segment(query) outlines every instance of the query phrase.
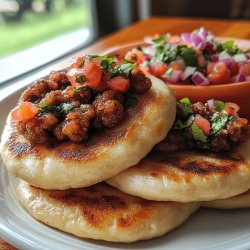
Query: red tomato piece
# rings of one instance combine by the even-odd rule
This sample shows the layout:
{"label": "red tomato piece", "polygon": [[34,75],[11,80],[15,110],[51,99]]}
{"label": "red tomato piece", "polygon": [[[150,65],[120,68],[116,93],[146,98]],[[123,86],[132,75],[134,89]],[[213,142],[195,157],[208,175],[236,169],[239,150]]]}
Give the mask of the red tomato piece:
{"label": "red tomato piece", "polygon": [[81,68],[83,65],[83,61],[86,57],[87,56],[83,56],[76,58],[71,65],[67,67],[67,71],[71,70],[73,68]]}
{"label": "red tomato piece", "polygon": [[250,62],[246,63],[240,66],[239,70],[239,74],[245,76],[250,76],[250,63],[248,63]]}
{"label": "red tomato piece", "polygon": [[144,56],[143,52],[136,49],[132,49],[134,50],[128,52],[125,56],[125,59],[130,61],[135,62],[139,64],[143,63],[144,61]]}
{"label": "red tomato piece", "polygon": [[217,63],[216,63],[212,71],[208,76],[208,80],[213,84],[218,84],[227,83],[231,82],[231,75],[230,71],[227,67],[224,62],[219,62]]}
{"label": "red tomato piece", "polygon": [[11,120],[14,122],[31,119],[31,118],[35,117],[35,115],[39,112],[39,108],[34,104],[30,102],[24,102],[11,111]]}
{"label": "red tomato piece", "polygon": [[151,67],[151,71],[153,75],[158,76],[158,77],[163,76],[163,75],[166,71],[167,69],[167,65],[162,63],[162,64],[154,66],[155,67]]}
{"label": "red tomato piece", "polygon": [[229,102],[227,102],[225,108],[222,110],[225,112],[229,114],[229,115],[233,115],[237,113],[238,112],[240,108],[237,104]]}
{"label": "red tomato piece", "polygon": [[84,64],[84,66],[83,71],[86,78],[85,82],[83,83],[88,86],[89,86],[94,89],[97,88],[102,76],[103,70],[99,67],[91,60],[86,60]]}
{"label": "red tomato piece", "polygon": [[128,79],[125,79],[125,78],[121,76],[116,76],[118,77],[115,77],[106,82],[108,87],[113,90],[119,91],[124,93],[124,92],[128,91],[129,87],[130,87],[130,83]]}
{"label": "red tomato piece", "polygon": [[211,127],[209,121],[205,118],[198,114],[195,117],[194,123],[193,124],[197,125],[204,133],[205,135],[209,135]]}
{"label": "red tomato piece", "polygon": [[67,76],[70,82],[73,87],[86,86],[88,86],[92,88],[98,90],[101,86],[98,85],[104,85],[100,83],[103,71],[100,67],[96,65],[96,63],[91,60],[86,60],[84,64],[84,67],[79,69],[75,68],[73,68],[69,71],[67,72]]}
{"label": "red tomato piece", "polygon": [[[73,87],[76,87],[83,86],[85,77],[83,69],[79,69],[73,68],[67,72],[67,75],[68,79]],[[80,79],[82,78],[83,82],[81,83]]]}

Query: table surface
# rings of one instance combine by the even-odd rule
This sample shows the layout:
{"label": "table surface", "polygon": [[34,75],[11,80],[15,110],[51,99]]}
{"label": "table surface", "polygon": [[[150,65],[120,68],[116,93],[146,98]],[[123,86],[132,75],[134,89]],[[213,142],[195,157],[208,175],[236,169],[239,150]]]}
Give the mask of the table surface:
{"label": "table surface", "polygon": [[[167,33],[175,34],[179,34],[183,32],[190,32],[195,29],[202,26],[211,31],[217,36],[224,37],[234,37],[246,39],[250,39],[250,31],[249,33],[250,21],[227,20],[207,19],[198,18],[200,19],[184,18],[160,17],[151,17],[151,18],[143,20],[132,25],[124,29],[112,34],[105,37],[95,42],[88,47],[75,53],[70,55],[64,59],[54,64],[46,69],[48,73],[54,69],[58,69],[63,68],[68,65],[72,57],[75,57],[82,54],[98,54],[115,46],[136,41],[141,40],[146,36],[152,35],[156,33],[162,34]],[[4,240],[0,239],[0,250],[12,250],[17,249],[7,244]]]}

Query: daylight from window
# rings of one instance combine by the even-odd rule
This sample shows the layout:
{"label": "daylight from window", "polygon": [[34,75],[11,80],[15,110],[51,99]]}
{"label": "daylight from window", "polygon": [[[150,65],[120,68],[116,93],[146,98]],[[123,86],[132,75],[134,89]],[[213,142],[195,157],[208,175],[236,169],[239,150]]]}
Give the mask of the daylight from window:
{"label": "daylight from window", "polygon": [[90,9],[88,0],[0,0],[0,37],[1,41],[0,46],[0,58],[2,58],[38,44],[63,35],[72,32],[78,31],[83,28],[90,26]]}

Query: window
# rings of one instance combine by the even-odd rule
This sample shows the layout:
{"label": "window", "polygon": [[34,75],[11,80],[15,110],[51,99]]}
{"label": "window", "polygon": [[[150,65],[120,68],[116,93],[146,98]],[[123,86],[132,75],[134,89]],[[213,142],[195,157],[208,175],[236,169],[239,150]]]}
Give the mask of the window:
{"label": "window", "polygon": [[[0,47],[0,82],[3,82],[49,62],[70,52],[85,45],[93,36],[90,0],[4,0],[0,0],[0,36],[1,40]],[[9,71],[11,66],[12,72]]]}

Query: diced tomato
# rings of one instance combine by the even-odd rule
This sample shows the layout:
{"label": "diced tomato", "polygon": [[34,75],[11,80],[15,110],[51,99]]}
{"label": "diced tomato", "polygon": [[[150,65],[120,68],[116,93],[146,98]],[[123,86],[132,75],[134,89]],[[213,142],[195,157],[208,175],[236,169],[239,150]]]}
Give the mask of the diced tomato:
{"label": "diced tomato", "polygon": [[36,105],[30,102],[24,102],[11,111],[11,120],[14,122],[31,119],[32,118],[38,113],[39,109]]}
{"label": "diced tomato", "polygon": [[240,66],[239,70],[239,74],[245,76],[250,76],[250,63],[248,63],[250,62],[246,63]]}
{"label": "diced tomato", "polygon": [[194,123],[193,124],[197,125],[204,133],[205,135],[209,135],[211,127],[209,121],[205,118],[198,114],[195,117]]}
{"label": "diced tomato", "polygon": [[67,67],[67,71],[71,70],[73,68],[81,68],[83,65],[83,61],[86,57],[85,55],[80,57],[79,57],[75,59],[73,63],[69,66]]}
{"label": "diced tomato", "polygon": [[136,49],[132,49],[134,50],[128,52],[125,56],[125,59],[130,61],[135,62],[139,64],[143,63],[144,61],[144,56],[143,52]]}
{"label": "diced tomato", "polygon": [[94,89],[99,89],[101,84],[100,83],[103,71],[101,68],[96,65],[96,63],[91,60],[86,60],[84,64],[84,67],[79,69],[73,68],[69,71],[67,72],[67,76],[70,82],[73,87],[86,86],[88,86]]}
{"label": "diced tomato", "polygon": [[129,80],[124,78],[125,77],[120,76],[116,76],[118,77],[115,77],[106,82],[108,87],[113,90],[119,91],[121,92],[125,92],[129,89],[130,85],[130,84]]}
{"label": "diced tomato", "polygon": [[225,107],[222,112],[224,111],[225,112],[230,115],[234,115],[235,114],[239,111],[240,107],[236,104],[235,103],[227,102]]}
{"label": "diced tomato", "polygon": [[175,63],[171,63],[171,68],[174,70],[182,70],[181,66],[179,64]]}
{"label": "diced tomato", "polygon": [[100,67],[99,67],[91,60],[86,60],[84,64],[84,69],[83,67],[84,74],[86,78],[85,85],[90,86],[92,88],[93,88],[97,87],[101,79],[101,78],[103,71]]}
{"label": "diced tomato", "polygon": [[153,70],[153,74],[156,76],[161,76],[165,73],[167,69],[167,65],[165,64],[160,64],[162,65],[155,66]]}
{"label": "diced tomato", "polygon": [[76,87],[83,86],[84,82],[84,80],[82,83],[76,79],[81,79],[81,77],[83,77],[82,79],[85,79],[85,77],[83,69],[79,69],[73,68],[67,72],[67,75],[68,79],[73,87]]}
{"label": "diced tomato", "polygon": [[233,61],[231,68],[232,76],[233,76],[237,75],[239,71],[239,67],[238,63],[234,62]]}
{"label": "diced tomato", "polygon": [[230,71],[227,67],[224,62],[220,62],[216,63],[212,71],[208,76],[210,83],[215,84],[219,84],[231,82],[231,75]]}

